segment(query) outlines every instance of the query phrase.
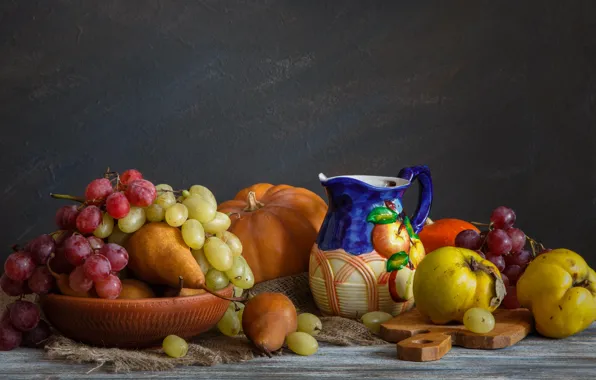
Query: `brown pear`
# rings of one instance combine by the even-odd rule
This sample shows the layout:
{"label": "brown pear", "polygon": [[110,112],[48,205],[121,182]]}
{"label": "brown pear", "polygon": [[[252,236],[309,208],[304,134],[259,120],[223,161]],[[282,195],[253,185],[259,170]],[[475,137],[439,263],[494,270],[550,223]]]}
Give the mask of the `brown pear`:
{"label": "brown pear", "polygon": [[122,289],[118,299],[135,299],[154,298],[155,294],[151,288],[145,283],[141,281],[134,279],[121,279]]}
{"label": "brown pear", "polygon": [[166,223],[160,222],[158,223],[148,223],[142,227],[131,236],[126,244],[126,248],[129,254],[128,268],[132,271],[136,278],[153,285],[166,285],[178,289],[180,276],[184,279],[184,287],[194,289],[204,289],[205,278],[200,266],[193,257],[190,249],[184,242],[180,229],[170,226]]}

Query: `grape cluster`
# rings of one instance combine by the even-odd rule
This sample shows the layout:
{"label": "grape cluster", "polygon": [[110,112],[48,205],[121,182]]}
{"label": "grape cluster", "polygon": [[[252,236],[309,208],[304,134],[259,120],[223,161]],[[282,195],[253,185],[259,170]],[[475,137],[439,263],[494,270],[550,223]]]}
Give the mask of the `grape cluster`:
{"label": "grape cluster", "polygon": [[[465,230],[456,235],[455,246],[474,250],[485,259],[492,262],[499,270],[507,290],[507,294],[502,303],[503,308],[512,309],[520,307],[516,294],[516,285],[518,280],[535,256],[550,250],[526,235],[522,230],[515,227],[516,215],[512,208],[501,206],[494,209],[491,214],[488,229],[479,233],[474,230]],[[531,249],[528,249],[528,242]]]}
{"label": "grape cluster", "polygon": [[6,306],[8,307],[3,313],[0,320],[0,351],[8,351],[20,346],[35,348],[39,347],[51,336],[51,330],[48,324],[44,320],[40,319],[40,310],[36,304],[26,300],[18,300]]}

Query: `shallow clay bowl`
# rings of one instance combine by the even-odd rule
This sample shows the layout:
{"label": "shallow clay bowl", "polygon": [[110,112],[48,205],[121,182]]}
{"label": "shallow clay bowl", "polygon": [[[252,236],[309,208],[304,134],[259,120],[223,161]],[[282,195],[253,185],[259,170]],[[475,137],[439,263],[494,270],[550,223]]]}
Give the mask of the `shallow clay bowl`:
{"label": "shallow clay bowl", "polygon": [[[40,297],[40,303],[44,313],[52,326],[65,336],[75,341],[97,346],[131,348],[141,348],[160,345],[165,337],[172,334],[188,339],[214,327],[224,314],[230,302],[207,293],[194,296],[139,299],[130,300],[124,299],[110,300],[95,298],[83,298],[52,294]],[[233,284],[216,293],[229,297],[233,295]]]}

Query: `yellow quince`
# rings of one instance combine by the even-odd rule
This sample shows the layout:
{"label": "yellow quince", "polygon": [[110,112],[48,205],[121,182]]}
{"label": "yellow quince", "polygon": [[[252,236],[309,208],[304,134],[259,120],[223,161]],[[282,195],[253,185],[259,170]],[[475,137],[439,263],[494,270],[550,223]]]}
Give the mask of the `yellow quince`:
{"label": "yellow quince", "polygon": [[517,283],[517,297],[521,306],[529,309],[534,316],[536,329],[541,335],[552,338],[564,338],[580,332],[588,327],[596,318],[596,274],[579,254],[567,249],[556,249],[546,253],[539,255],[530,263]]}
{"label": "yellow quince", "polygon": [[417,308],[421,314],[430,318],[434,324],[444,324],[454,321],[462,322],[464,313],[472,307],[479,307],[492,312],[499,306],[505,294],[505,288],[498,268],[491,262],[483,258],[476,252],[468,249],[446,246],[435,250],[424,257],[415,272],[413,284],[413,293]]}

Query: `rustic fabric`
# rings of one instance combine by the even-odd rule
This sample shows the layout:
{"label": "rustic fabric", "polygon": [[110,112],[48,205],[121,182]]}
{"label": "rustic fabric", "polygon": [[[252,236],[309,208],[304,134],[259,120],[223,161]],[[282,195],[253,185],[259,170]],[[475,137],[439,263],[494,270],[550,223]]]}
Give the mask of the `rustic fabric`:
{"label": "rustic fabric", "polygon": [[[236,363],[252,359],[260,355],[242,334],[233,338],[224,336],[213,329],[189,343],[189,351],[185,357],[176,359],[168,357],[159,349],[151,349],[137,350],[95,347],[75,342],[57,333],[48,341],[45,347],[47,357],[51,359],[68,360],[79,363],[92,363],[97,365],[94,369],[105,367],[116,372],[143,371],[158,371],[171,369],[177,366],[186,365],[212,366],[217,364]],[[339,317],[320,317],[324,328],[316,337],[318,341],[340,346],[362,346],[386,344],[386,342],[369,332],[364,325],[357,321]],[[279,292],[288,296],[294,303],[299,313],[308,312],[320,315],[313,300],[308,283],[308,274],[286,277],[258,284],[248,292],[250,296],[265,292]],[[4,308],[12,299],[3,295],[0,305]],[[282,355],[283,351],[275,354]]]}

